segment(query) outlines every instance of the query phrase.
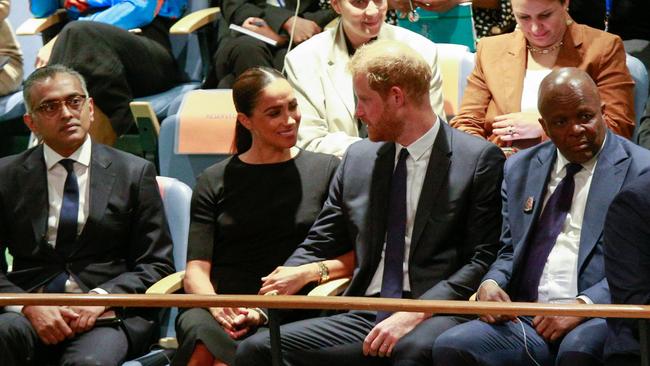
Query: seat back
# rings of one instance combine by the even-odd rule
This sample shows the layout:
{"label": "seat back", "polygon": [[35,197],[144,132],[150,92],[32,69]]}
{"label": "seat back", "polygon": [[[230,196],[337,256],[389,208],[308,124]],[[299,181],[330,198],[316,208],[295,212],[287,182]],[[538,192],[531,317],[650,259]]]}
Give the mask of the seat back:
{"label": "seat back", "polygon": [[[173,254],[174,264],[177,271],[182,271],[186,268],[187,249],[190,221],[190,211],[192,191],[187,185],[174,178],[158,176],[157,180],[164,207],[165,212],[173,242]],[[173,338],[176,336],[175,331],[175,321],[179,309],[173,308],[169,311],[165,311],[161,320],[161,336],[164,338]]]}
{"label": "seat back", "polygon": [[193,188],[196,183],[196,177],[208,167],[228,157],[230,155],[222,154],[197,154],[189,155],[176,153],[175,148],[175,142],[177,134],[178,124],[178,115],[173,115],[167,117],[163,122],[160,129],[158,158],[159,156],[160,175],[168,177],[173,177]]}
{"label": "seat back", "polygon": [[225,89],[215,90],[198,90],[186,94],[178,113],[165,119],[160,127],[159,148],[159,165],[161,175],[174,177],[194,188],[196,177],[206,168],[230,155],[230,148],[233,141],[236,117],[236,112],[232,98],[231,90]]}
{"label": "seat back", "polygon": [[[172,51],[180,67],[188,76],[190,81],[201,82],[206,75],[209,64],[205,66],[205,54],[212,55],[216,40],[216,24],[215,27],[204,27],[207,28],[188,35],[170,35],[172,47]],[[186,14],[210,7],[210,0],[188,0]],[[205,46],[204,50],[200,49]]]}
{"label": "seat back", "polygon": [[187,244],[189,232],[190,218],[190,208],[192,192],[191,188],[184,183],[174,178],[158,176],[157,180],[165,211],[173,243],[173,250],[174,264],[177,271],[181,271],[185,269],[186,264]]}
{"label": "seat back", "polygon": [[644,113],[649,91],[649,79],[647,70],[642,62],[634,56],[627,54],[626,57],[626,64],[631,75],[635,83],[634,90],[634,101],[635,123],[636,123],[633,141],[637,141],[638,128]]}
{"label": "seat back", "polygon": [[437,44],[438,50],[439,65],[443,83],[442,87],[443,91],[444,105],[447,121],[451,120],[458,112],[462,101],[464,90],[467,84],[467,78],[473,70],[475,61],[475,54],[469,51],[467,46],[452,44]]}

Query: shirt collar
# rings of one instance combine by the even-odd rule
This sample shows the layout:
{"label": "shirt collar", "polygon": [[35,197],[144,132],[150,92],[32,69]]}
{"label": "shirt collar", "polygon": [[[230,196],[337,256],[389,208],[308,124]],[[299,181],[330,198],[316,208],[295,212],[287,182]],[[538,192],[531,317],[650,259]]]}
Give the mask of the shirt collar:
{"label": "shirt collar", "polygon": [[[440,127],[440,120],[438,117],[436,121],[433,125],[428,131],[415,141],[406,147],[408,151],[410,156],[416,161],[423,157],[427,151],[431,149],[439,131]],[[401,150],[404,146],[398,143],[395,143],[396,149],[396,157]]]}
{"label": "shirt collar", "polygon": [[[91,140],[89,136],[87,136],[83,144],[74,152],[67,158],[73,160],[78,163],[82,164],[83,166],[88,167],[90,163],[91,153]],[[44,158],[47,170],[51,170],[57,163],[63,159],[66,159],[51,148],[45,143],[43,145]]]}
{"label": "shirt collar", "polygon": [[[586,162],[581,164],[584,170],[589,172],[590,175],[593,174],[598,158],[606,142],[607,137],[606,135],[599,150],[596,155]],[[563,171],[566,165],[570,163],[568,159],[562,155],[560,151],[556,147],[557,153],[557,158],[555,168],[555,174],[558,175]]]}

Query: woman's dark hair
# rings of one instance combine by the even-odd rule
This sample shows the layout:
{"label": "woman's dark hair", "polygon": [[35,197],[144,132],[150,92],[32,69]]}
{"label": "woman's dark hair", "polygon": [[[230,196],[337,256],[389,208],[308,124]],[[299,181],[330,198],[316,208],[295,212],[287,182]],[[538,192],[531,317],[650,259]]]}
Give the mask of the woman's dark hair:
{"label": "woman's dark hair", "polygon": [[[278,79],[286,79],[281,73],[274,69],[267,67],[254,67],[247,70],[236,79],[233,85],[233,99],[236,111],[250,117],[257,103],[261,91],[271,83]],[[249,130],[237,119],[236,125],[235,136],[232,147],[233,153],[240,154],[250,149],[252,142],[252,136]]]}

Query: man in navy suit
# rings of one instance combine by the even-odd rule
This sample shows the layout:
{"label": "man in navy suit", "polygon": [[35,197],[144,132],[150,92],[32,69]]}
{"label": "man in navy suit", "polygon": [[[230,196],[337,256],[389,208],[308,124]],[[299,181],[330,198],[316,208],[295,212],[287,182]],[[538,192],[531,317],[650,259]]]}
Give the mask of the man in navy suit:
{"label": "man in navy suit", "polygon": [[[650,174],[644,174],[625,187],[613,200],[606,218],[604,231],[605,267],[613,304],[631,304],[646,305],[650,304]],[[640,340],[638,319],[625,319],[607,318],[609,332],[605,347],[605,355],[606,365],[617,366],[632,366],[641,364],[640,353]]]}
{"label": "man in navy suit", "polygon": [[[495,145],[450,128],[435,115],[429,100],[429,87],[432,74],[429,64],[410,47],[395,41],[379,40],[357,50],[350,64],[357,98],[356,116],[367,124],[370,141],[362,140],[349,148],[330,187],[329,197],[306,239],[287,261],[286,266],[296,266],[331,259],[353,250],[357,256],[354,274],[345,295],[454,300],[467,299],[478,285],[481,278],[496,256],[500,223],[500,203],[499,194],[504,156]],[[432,339],[445,330],[468,319],[458,316],[433,316],[427,313],[352,311],[331,316],[287,324],[282,327],[282,348],[285,365],[359,365],[382,361],[394,365],[431,365]],[[258,333],[242,343],[238,349],[236,365],[270,365],[268,333]]]}
{"label": "man in navy suit", "polygon": [[[40,292],[105,294],[110,293],[142,293],[156,281],[173,272],[171,257],[171,240],[155,178],[155,168],[147,161],[91,141],[88,131],[93,120],[93,104],[80,74],[59,64],[38,69],[25,81],[24,94],[27,111],[23,119],[28,126],[44,143],[20,154],[0,159],[0,262],[4,262],[5,248],[13,257],[13,269],[8,273],[5,264],[0,265],[0,293]],[[143,353],[157,336],[157,311],[153,309],[114,309],[101,306],[40,306],[28,305],[0,308],[0,352],[3,365],[88,364],[113,365],[121,364],[129,354],[133,356]]]}
{"label": "man in navy suit", "polygon": [[[514,155],[505,165],[502,191],[503,207],[502,248],[497,259],[485,276],[477,294],[477,301],[518,301],[539,302],[610,303],[610,296],[605,274],[602,241],[602,234],[606,211],[612,199],[622,185],[650,169],[650,153],[608,131],[603,121],[603,113],[607,113],[607,106],[601,103],[596,86],[587,74],[574,68],[562,68],[551,72],[541,83],[538,100],[540,121],[550,141]],[[439,337],[434,346],[434,361],[440,365],[519,365],[537,363],[541,365],[583,365],[600,364],[607,330],[604,318],[593,318],[536,316],[515,318],[507,315],[483,315],[480,319],[455,327]]]}

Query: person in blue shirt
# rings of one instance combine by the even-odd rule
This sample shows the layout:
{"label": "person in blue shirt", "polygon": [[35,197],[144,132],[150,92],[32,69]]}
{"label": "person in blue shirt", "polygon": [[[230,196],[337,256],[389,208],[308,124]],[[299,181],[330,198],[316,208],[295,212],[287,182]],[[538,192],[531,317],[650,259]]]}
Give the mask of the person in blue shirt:
{"label": "person in blue shirt", "polygon": [[[183,81],[184,77],[179,69],[171,52],[169,37],[169,28],[184,12],[188,0],[65,0],[63,4],[71,21],[62,30],[58,36],[46,43],[38,53],[36,65],[61,64],[74,69],[83,75],[87,81],[90,95],[96,102],[95,123],[91,128],[91,134],[97,141],[112,145],[118,136],[124,134],[135,123],[127,104],[134,98],[155,94],[171,88]],[[29,7],[35,17],[47,17],[60,8],[60,0],[32,0]],[[139,33],[128,32],[137,28],[141,29]]]}

